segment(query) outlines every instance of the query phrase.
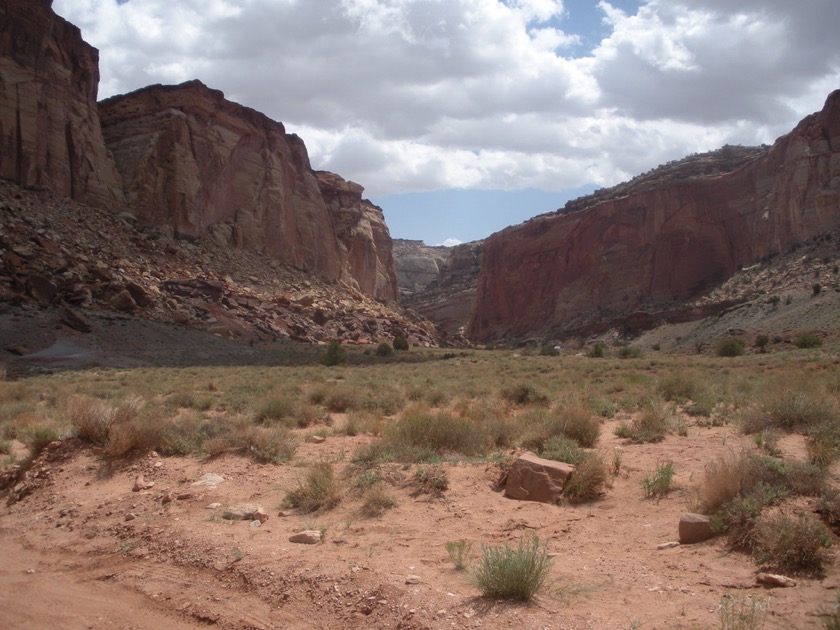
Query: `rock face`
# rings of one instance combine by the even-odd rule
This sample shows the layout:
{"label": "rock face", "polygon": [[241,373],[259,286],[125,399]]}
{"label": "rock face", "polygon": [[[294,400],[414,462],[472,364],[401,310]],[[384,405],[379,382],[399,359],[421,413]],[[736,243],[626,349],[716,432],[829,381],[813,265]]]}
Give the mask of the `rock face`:
{"label": "rock face", "polygon": [[514,499],[551,503],[556,503],[562,496],[563,487],[567,478],[573,473],[575,467],[569,464],[541,458],[532,453],[527,452],[514,461],[508,471],[504,486],[504,496]]}
{"label": "rock face", "polygon": [[208,88],[196,80],[175,86],[153,86],[103,101],[99,108],[104,137],[123,178],[126,200],[144,224],[170,227],[179,238],[197,238],[209,232],[217,239],[243,249],[255,249],[292,266],[335,280],[343,275],[338,241],[330,216],[325,207],[317,180],[311,169],[304,144],[297,136],[286,134],[282,125],[251,109],[226,100],[221,92]]}
{"label": "rock face", "polygon": [[394,262],[392,240],[381,209],[362,197],[363,187],[353,182],[346,181],[338,175],[324,171],[317,171],[316,175],[324,201],[332,217],[346,270],[362,292],[377,299],[397,301],[399,296]]}
{"label": "rock face", "polygon": [[475,301],[476,283],[480,268],[483,242],[479,241],[449,247],[439,246],[429,247],[419,241],[395,241],[394,252],[402,303],[435,323],[442,329],[450,333],[463,332],[470,320]]}
{"label": "rock face", "polygon": [[468,333],[474,338],[520,337],[534,333],[549,335],[580,331],[597,326],[620,325],[629,318],[660,313],[667,319],[667,311],[675,304],[697,296],[732,275],[738,268],[840,226],[840,90],[829,95],[823,110],[804,119],[792,132],[778,140],[772,147],[730,173],[675,180],[600,202],[579,211],[539,217],[491,236],[485,244],[475,306]]}
{"label": "rock face", "polygon": [[120,179],[104,145],[97,115],[96,103],[99,77],[98,51],[83,41],[79,29],[56,15],[51,8],[51,0],[0,0],[0,142],[0,176],[27,187],[44,188],[78,201],[105,207],[119,208],[123,203]]}

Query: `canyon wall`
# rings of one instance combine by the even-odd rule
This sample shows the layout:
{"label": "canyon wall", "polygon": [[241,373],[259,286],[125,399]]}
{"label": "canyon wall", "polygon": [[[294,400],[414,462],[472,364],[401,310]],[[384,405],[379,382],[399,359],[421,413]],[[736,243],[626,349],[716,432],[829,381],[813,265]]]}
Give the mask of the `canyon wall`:
{"label": "canyon wall", "polygon": [[0,0],[0,177],[27,187],[47,189],[74,200],[103,207],[121,208],[123,203],[120,178],[106,150],[99,124],[96,104],[99,78],[98,51],[83,41],[79,29],[55,14],[51,8],[51,0]]}
{"label": "canyon wall", "polygon": [[96,104],[99,78],[98,51],[83,41],[80,30],[52,12],[52,0],[0,0],[0,176],[26,187],[44,189],[76,201],[136,215],[143,224],[161,227],[177,238],[192,240],[206,236],[232,247],[257,251],[295,268],[332,281],[345,281],[374,298],[391,301],[398,299],[389,232],[381,210],[361,198],[362,187],[330,174],[316,174],[311,168],[303,141],[263,114],[225,99],[223,94],[194,80],[177,86],[152,86]]}
{"label": "canyon wall", "polygon": [[468,333],[472,338],[519,337],[536,333],[548,335],[620,324],[640,314],[662,313],[702,293],[746,265],[840,225],[840,90],[829,95],[823,110],[804,119],[792,132],[779,139],[770,149],[727,174],[672,181],[595,204],[575,212],[542,216],[495,234],[486,239],[474,310]]}

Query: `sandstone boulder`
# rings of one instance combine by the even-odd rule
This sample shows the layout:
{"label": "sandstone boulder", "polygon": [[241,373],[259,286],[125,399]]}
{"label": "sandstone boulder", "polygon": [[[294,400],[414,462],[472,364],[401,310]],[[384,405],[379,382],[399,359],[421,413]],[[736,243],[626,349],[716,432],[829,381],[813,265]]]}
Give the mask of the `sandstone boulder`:
{"label": "sandstone boulder", "polygon": [[502,482],[504,486],[504,496],[514,499],[551,503],[556,503],[562,496],[563,487],[567,478],[573,473],[575,467],[569,464],[541,458],[532,453],[528,452],[516,459],[511,466]]}
{"label": "sandstone boulder", "polygon": [[690,544],[702,542],[713,538],[715,535],[712,529],[709,517],[701,514],[691,513],[685,513],[680,517],[678,529],[679,535],[679,540],[681,544]]}

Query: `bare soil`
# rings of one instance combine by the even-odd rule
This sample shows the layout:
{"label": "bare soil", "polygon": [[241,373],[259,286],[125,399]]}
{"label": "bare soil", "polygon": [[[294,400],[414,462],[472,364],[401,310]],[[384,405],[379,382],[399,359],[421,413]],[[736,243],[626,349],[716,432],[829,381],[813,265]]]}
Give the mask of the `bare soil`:
{"label": "bare soil", "polygon": [[[348,479],[342,503],[331,511],[309,515],[279,510],[286,492],[295,486],[310,463],[329,457],[344,472],[354,451],[375,437],[328,436],[323,444],[302,443],[291,465],[262,465],[234,455],[211,460],[147,455],[136,461],[109,464],[92,448],[72,438],[42,453],[31,470],[27,496],[0,509],[0,539],[4,560],[0,567],[0,617],[5,628],[355,628],[700,628],[719,627],[720,598],[728,592],[739,598],[752,596],[771,603],[767,628],[820,628],[819,612],[832,608],[840,581],[840,571],[833,563],[821,579],[797,577],[797,587],[768,590],[755,584],[758,567],[745,555],[729,552],[722,540],[658,550],[659,544],[677,540],[677,525],[708,462],[719,455],[749,445],[732,427],[689,427],[688,437],[670,435],[660,444],[628,445],[613,435],[614,427],[627,416],[605,422],[598,447],[609,453],[621,448],[621,471],[602,500],[580,506],[562,506],[510,500],[492,489],[500,471],[492,461],[445,463],[451,486],[440,498],[414,494],[410,481],[414,470],[391,464],[380,471],[399,505],[377,518],[364,517]],[[483,545],[513,544],[532,534],[547,542],[554,557],[549,585],[530,603],[495,602],[481,598],[468,572],[456,571],[444,548],[445,542],[466,538],[473,546],[473,561]],[[659,501],[644,499],[640,481],[666,459],[676,464],[676,490]],[[244,503],[261,505],[271,517],[261,525],[221,518],[226,507]],[[316,545],[291,544],[288,537],[304,529],[321,529],[324,540]],[[803,438],[792,436],[781,441],[786,457],[804,456]],[[220,474],[225,480],[216,487],[193,486],[206,473]],[[148,490],[132,491],[138,474],[155,485]],[[811,512],[815,506],[802,499],[790,508]],[[418,584],[406,584],[407,576],[418,576]]]}

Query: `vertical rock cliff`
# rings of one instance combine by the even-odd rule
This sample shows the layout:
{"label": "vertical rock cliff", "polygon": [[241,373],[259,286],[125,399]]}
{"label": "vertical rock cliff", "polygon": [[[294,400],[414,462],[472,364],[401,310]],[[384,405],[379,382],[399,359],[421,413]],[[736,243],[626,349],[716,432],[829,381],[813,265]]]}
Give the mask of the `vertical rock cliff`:
{"label": "vertical rock cliff", "polygon": [[792,132],[779,139],[769,150],[730,173],[672,181],[601,202],[577,212],[540,217],[492,235],[486,242],[469,335],[477,340],[498,336],[521,336],[535,332],[548,334],[612,323],[617,324],[636,311],[665,312],[675,304],[697,296],[734,273],[740,265],[745,265],[840,225],[840,90],[829,95],[823,110],[804,119]]}
{"label": "vertical rock cliff", "polygon": [[79,29],[53,13],[50,0],[0,0],[0,176],[25,186],[48,189],[60,195],[93,205],[120,208],[123,201],[119,176],[106,150],[99,124],[96,102],[99,78],[98,51],[83,41]]}
{"label": "vertical rock cliff", "polygon": [[361,197],[365,188],[354,182],[350,182],[333,173],[319,170],[316,175],[324,201],[332,217],[347,272],[356,282],[362,292],[375,298],[394,302],[399,300],[393,252],[393,243],[381,209]]}
{"label": "vertical rock cliff", "polygon": [[175,86],[153,86],[102,101],[99,110],[105,140],[122,175],[126,200],[143,223],[168,226],[181,238],[197,238],[210,231],[238,248],[255,249],[288,264],[332,280],[342,278],[343,263],[332,219],[325,206],[317,180],[311,169],[304,144],[297,136],[287,134],[282,125],[251,109],[226,100],[220,91],[210,89],[196,80]]}

